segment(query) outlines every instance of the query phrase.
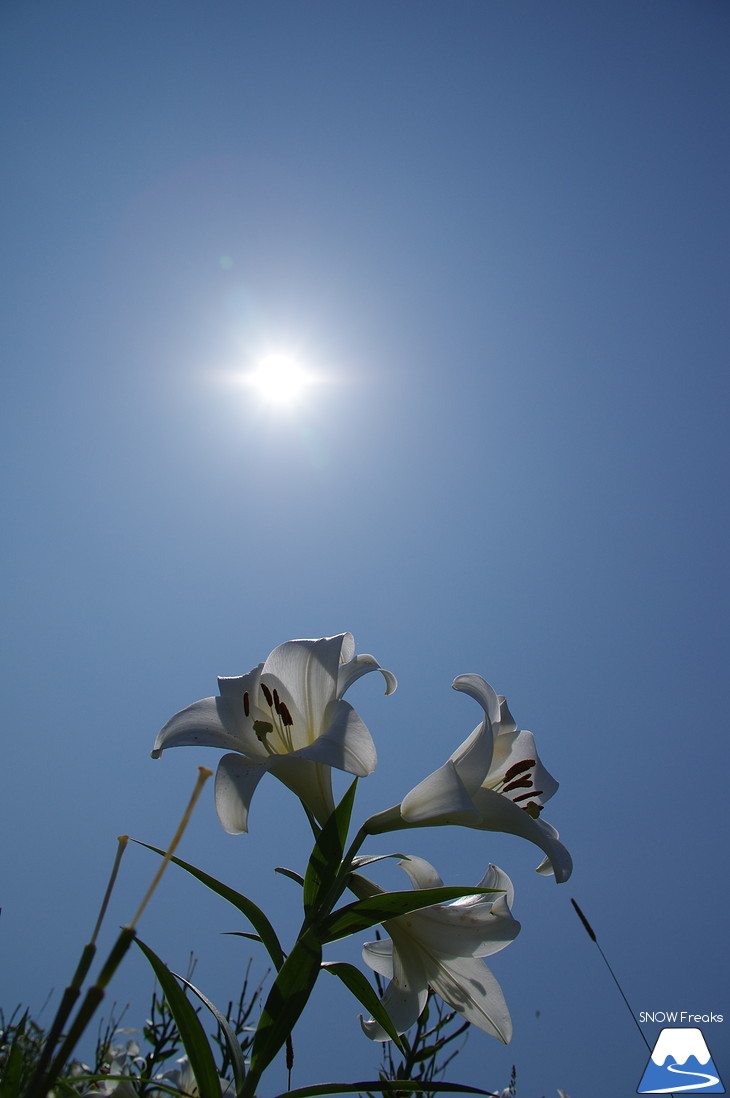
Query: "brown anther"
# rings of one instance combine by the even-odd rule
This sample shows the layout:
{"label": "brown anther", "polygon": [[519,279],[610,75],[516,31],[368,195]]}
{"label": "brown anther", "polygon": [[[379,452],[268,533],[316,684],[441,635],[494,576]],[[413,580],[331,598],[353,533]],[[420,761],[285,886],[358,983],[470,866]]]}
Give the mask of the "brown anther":
{"label": "brown anther", "polygon": [[243,695],[243,703],[245,716],[248,717],[250,716],[250,700],[248,691],[245,691]]}
{"label": "brown anther", "polygon": [[530,769],[536,764],[536,760],[532,759],[526,759],[514,764],[508,769],[504,775],[504,781],[509,782],[518,775]]}
{"label": "brown anther", "polygon": [[523,794],[513,799],[513,803],[518,803],[531,797],[534,797],[542,795],[543,791],[535,790],[529,793]]}
{"label": "brown anther", "polygon": [[269,707],[272,707],[273,702],[272,695],[270,690],[266,684],[262,682],[260,685],[261,686],[261,690]]}
{"label": "brown anther", "polygon": [[501,790],[502,793],[506,793],[519,788],[530,788],[533,784],[532,778],[528,775],[526,775],[511,782]]}
{"label": "brown anther", "polygon": [[280,703],[280,707],[279,714],[285,727],[291,727],[293,724],[293,720],[289,711],[285,703]]}
{"label": "brown anther", "polygon": [[277,714],[281,715],[281,704],[278,692],[279,691],[275,688],[273,692],[274,707],[277,713]]}

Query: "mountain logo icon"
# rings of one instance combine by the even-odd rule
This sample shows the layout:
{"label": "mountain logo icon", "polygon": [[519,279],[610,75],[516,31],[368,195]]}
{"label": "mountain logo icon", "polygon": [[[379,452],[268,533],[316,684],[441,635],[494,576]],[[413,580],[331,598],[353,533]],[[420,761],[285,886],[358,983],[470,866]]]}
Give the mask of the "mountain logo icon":
{"label": "mountain logo icon", "polygon": [[703,1093],[725,1094],[724,1088],[701,1030],[696,1028],[664,1028],[660,1032],[637,1090],[637,1094],[657,1094]]}

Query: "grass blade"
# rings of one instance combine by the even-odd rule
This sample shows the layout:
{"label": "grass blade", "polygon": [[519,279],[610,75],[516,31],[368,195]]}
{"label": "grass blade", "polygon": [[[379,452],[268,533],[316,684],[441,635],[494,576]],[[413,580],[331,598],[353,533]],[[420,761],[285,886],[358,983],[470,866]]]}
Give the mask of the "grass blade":
{"label": "grass blade", "polygon": [[[281,967],[284,957],[283,951],[275,931],[264,912],[251,900],[194,866],[174,856],[171,861],[190,874],[211,890],[225,899],[240,911],[249,921],[257,932],[277,970]],[[140,845],[164,857],[164,851],[138,840],[132,840]]]}
{"label": "grass blade", "polygon": [[190,1062],[190,1066],[197,1083],[199,1093],[209,1098],[221,1098],[221,1087],[213,1054],[205,1032],[196,1012],[180,987],[174,975],[154,952],[137,938],[136,943],[149,960],[168,1003]]}
{"label": "grass blade", "polygon": [[370,983],[364,975],[357,967],[345,962],[323,962],[322,969],[337,976],[372,1016],[390,1036],[401,1052],[406,1053],[401,1040],[388,1014]]}

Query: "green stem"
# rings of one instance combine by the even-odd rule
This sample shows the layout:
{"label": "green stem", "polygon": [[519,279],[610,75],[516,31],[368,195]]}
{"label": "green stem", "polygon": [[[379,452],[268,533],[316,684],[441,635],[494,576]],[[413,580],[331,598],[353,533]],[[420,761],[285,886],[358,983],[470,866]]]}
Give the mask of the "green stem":
{"label": "green stem", "polygon": [[337,874],[330,888],[317,908],[316,914],[312,918],[310,922],[305,921],[304,927],[314,925],[330,915],[340,897],[348,886],[352,870],[352,863],[358,851],[369,834],[361,827],[355,836],[350,846],[344,856]]}
{"label": "green stem", "polygon": [[128,836],[119,836],[117,850],[108,884],[91,938],[84,948],[75,972],[69,985],[65,990],[55,1017],[49,1031],[39,1060],[29,1085],[28,1095],[34,1094],[41,1085],[47,1068],[64,1027],[78,999],[83,982],[90,968],[96,953],[96,941],[117,876],[122,856],[128,841]]}
{"label": "green stem", "polygon": [[122,929],[118,938],[108,957],[96,984],[89,989],[70,1029],[47,1071],[46,1069],[63,1026],[80,994],[80,982],[87,972],[96,948],[90,943],[85,949],[73,980],[79,980],[79,984],[67,988],[56,1016],[41,1059],[23,1098],[44,1098],[60,1073],[104,996],[106,987],[127,951],[135,936],[135,931],[128,927]]}
{"label": "green stem", "polygon": [[71,1055],[77,1043],[104,997],[106,988],[137,934],[132,927],[123,927],[100,973],[96,983],[89,988],[75,1019],[64,1041],[54,1059],[49,1072],[48,1086],[53,1082]]}

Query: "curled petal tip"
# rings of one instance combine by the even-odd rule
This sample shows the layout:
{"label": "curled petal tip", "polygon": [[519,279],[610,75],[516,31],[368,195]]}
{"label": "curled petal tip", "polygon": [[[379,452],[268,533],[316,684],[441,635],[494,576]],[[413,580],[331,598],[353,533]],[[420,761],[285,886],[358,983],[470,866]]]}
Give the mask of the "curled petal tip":
{"label": "curled petal tip", "polygon": [[473,673],[466,673],[456,677],[452,684],[452,689],[466,693],[482,706],[490,722],[496,725],[500,720],[500,705],[498,697],[491,685],[480,675]]}

